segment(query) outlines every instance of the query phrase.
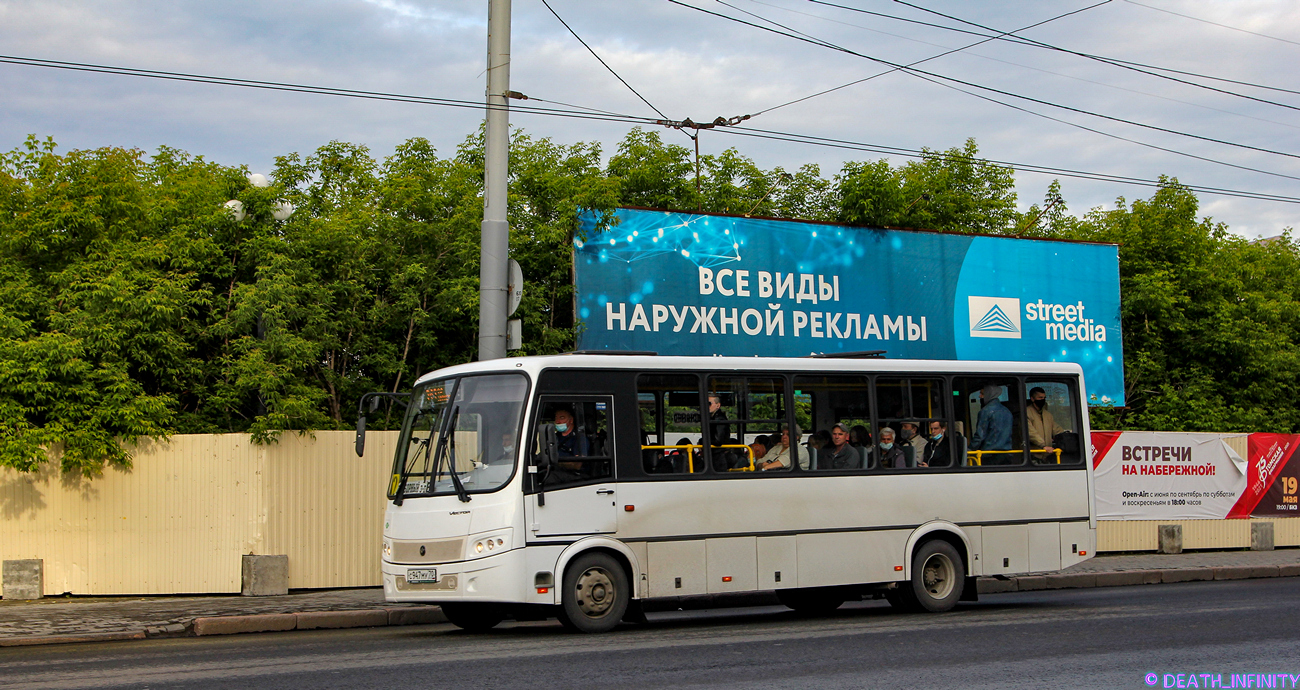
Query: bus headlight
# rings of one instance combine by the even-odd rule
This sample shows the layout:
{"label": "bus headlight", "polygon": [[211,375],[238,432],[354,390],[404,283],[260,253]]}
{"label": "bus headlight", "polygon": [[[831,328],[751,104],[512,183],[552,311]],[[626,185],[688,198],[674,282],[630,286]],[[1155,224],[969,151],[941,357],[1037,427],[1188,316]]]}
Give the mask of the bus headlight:
{"label": "bus headlight", "polygon": [[392,550],[392,545],[389,540],[385,539],[383,542],[383,555],[386,560],[391,560]]}

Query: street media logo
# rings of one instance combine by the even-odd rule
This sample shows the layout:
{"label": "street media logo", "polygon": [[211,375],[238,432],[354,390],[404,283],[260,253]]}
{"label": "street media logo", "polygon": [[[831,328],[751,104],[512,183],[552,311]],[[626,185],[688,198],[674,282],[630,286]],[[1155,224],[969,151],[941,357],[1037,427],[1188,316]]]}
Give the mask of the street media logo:
{"label": "street media logo", "polygon": [[968,302],[970,325],[970,337],[989,338],[1008,338],[1021,339],[1020,302],[1019,298],[1008,298],[968,296]]}

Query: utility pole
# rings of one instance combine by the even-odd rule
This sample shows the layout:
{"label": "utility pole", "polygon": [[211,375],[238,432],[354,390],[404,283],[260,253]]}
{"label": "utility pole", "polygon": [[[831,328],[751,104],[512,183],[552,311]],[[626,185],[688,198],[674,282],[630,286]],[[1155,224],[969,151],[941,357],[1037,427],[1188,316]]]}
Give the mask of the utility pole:
{"label": "utility pole", "polygon": [[479,361],[505,357],[507,349],[507,316],[508,302],[507,287],[508,233],[507,203],[508,193],[508,95],[509,89],[511,0],[489,0],[484,199],[484,214],[481,226]]}

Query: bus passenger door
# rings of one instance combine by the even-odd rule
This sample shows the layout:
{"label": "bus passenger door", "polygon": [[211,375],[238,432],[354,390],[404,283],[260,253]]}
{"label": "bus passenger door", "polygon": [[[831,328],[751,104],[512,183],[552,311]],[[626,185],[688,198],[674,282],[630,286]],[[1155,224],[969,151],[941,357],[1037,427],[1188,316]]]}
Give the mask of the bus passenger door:
{"label": "bus passenger door", "polygon": [[539,537],[611,533],[617,530],[617,496],[613,473],[612,396],[544,396],[538,414],[539,425],[552,425],[556,430],[558,456],[556,464],[543,474],[541,491],[533,491],[526,503],[530,536]]}

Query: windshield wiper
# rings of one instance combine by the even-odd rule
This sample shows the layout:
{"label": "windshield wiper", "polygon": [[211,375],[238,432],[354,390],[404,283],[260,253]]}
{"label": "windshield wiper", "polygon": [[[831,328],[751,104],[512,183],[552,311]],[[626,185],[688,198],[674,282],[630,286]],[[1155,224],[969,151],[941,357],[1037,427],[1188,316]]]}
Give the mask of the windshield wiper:
{"label": "windshield wiper", "polygon": [[[404,494],[413,463],[408,462],[403,464],[403,470],[400,478],[400,482],[394,498],[394,505],[401,506],[404,500]],[[415,450],[415,460],[418,460],[421,449],[424,449],[427,458],[429,442],[433,438],[431,434],[421,441]]]}
{"label": "windshield wiper", "polygon": [[[455,462],[449,457],[455,452],[454,431],[458,418],[459,408],[455,408],[451,414],[449,428],[440,441],[437,452],[437,465],[435,469],[435,476],[438,469],[442,467],[443,460],[447,459],[448,472],[459,500],[463,502],[470,502],[470,497],[454,467]],[[452,450],[451,454],[444,452],[449,443]]]}

